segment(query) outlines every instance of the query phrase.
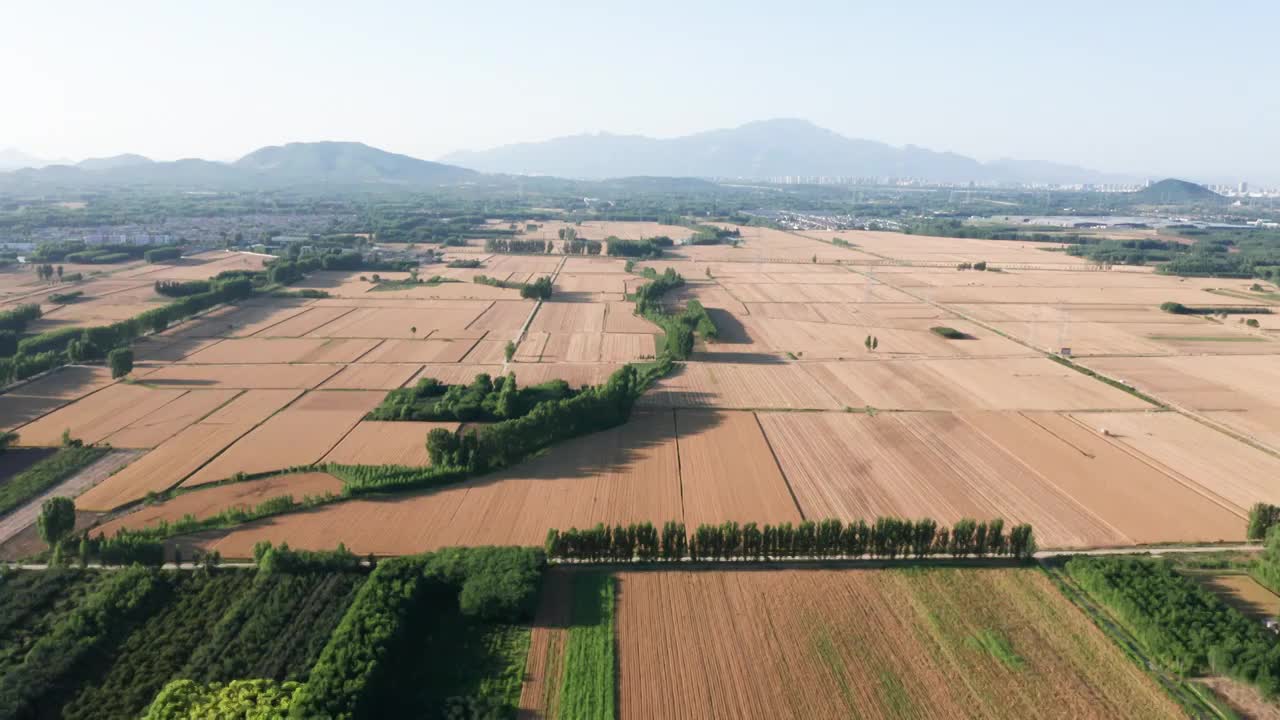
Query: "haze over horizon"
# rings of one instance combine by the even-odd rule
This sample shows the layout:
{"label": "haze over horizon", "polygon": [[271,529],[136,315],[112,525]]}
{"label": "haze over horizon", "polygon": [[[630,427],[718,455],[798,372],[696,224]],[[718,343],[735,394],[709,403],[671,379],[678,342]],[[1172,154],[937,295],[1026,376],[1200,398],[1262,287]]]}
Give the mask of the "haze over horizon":
{"label": "haze over horizon", "polygon": [[410,3],[378,2],[362,5],[358,14],[338,3],[227,3],[204,8],[145,2],[109,6],[55,2],[9,8],[11,31],[0,49],[0,61],[11,70],[3,95],[12,111],[0,116],[0,148],[12,147],[43,158],[85,158],[137,153],[161,160],[193,157],[230,161],[262,146],[299,141],[350,140],[421,158],[595,131],[667,138],[777,117],[804,118],[846,136],[953,152],[987,161],[1003,158],[1052,161],[1116,173],[1185,177],[1203,182],[1280,183],[1280,140],[1272,130],[1280,119],[1280,98],[1259,80],[1277,69],[1268,34],[1280,21],[1275,5],[1250,0],[1210,13],[1188,3],[1083,3],[1059,9],[990,2],[960,7],[930,1],[886,8],[876,4],[810,3],[785,9],[751,2],[704,7],[660,2],[638,7],[496,5],[424,8]]}

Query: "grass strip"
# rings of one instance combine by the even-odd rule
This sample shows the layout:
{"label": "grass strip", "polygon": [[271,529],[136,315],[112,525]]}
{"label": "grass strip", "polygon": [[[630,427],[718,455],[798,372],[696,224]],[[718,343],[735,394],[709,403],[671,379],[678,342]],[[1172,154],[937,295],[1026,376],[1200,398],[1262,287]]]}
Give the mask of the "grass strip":
{"label": "grass strip", "polygon": [[572,613],[561,680],[558,717],[562,720],[590,720],[616,717],[615,689],[616,671],[614,621],[615,580],[611,575],[596,573],[580,573],[572,579]]}
{"label": "grass strip", "polygon": [[62,481],[81,469],[100,458],[107,453],[107,448],[88,446],[60,448],[55,454],[42,460],[18,474],[8,481],[0,485],[0,515],[6,514]]}

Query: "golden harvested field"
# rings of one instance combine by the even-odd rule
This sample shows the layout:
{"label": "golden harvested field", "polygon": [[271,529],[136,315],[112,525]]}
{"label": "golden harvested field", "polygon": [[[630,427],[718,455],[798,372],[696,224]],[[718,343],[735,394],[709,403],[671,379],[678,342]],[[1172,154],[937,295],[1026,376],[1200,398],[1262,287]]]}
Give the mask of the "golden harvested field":
{"label": "golden harvested field", "polygon": [[1181,709],[1057,590],[1040,571],[1029,569],[933,569],[925,570],[660,571],[619,573],[617,595],[618,710],[620,718],[768,718],[927,717],[950,718],[1182,718]]}
{"label": "golden harvested field", "polygon": [[479,331],[508,332],[513,334],[522,327],[535,307],[533,303],[526,301],[499,301],[493,303],[483,314],[467,328]]}
{"label": "golden harvested field", "polygon": [[[889,328],[879,324],[878,319],[870,316],[850,318],[851,323],[806,320],[795,316],[808,314],[813,308],[805,303],[753,307],[753,315],[740,321],[747,337],[755,348],[795,354],[804,359],[868,359],[872,357],[988,357],[1035,356],[1036,352],[967,321],[954,319],[930,320],[895,320]],[[932,326],[946,326],[968,334],[970,339],[948,340],[931,331]],[[876,336],[879,346],[874,352],[863,344],[868,336]],[[830,306],[824,308],[830,314]]]}
{"label": "golden harvested field", "polygon": [[310,338],[284,339],[252,338],[223,340],[187,356],[182,362],[194,364],[260,364],[283,363],[351,363],[377,346],[379,341],[363,339],[345,339],[329,340]]}
{"label": "golden harvested field", "polygon": [[1092,357],[1082,361],[1089,367],[1180,407],[1196,411],[1238,433],[1280,452],[1280,365],[1272,355],[1190,355],[1171,357]]}
{"label": "golden harvested field", "polygon": [[112,536],[122,529],[138,530],[154,526],[163,521],[173,524],[188,515],[201,519],[235,508],[250,509],[267,500],[287,495],[300,502],[307,496],[338,495],[342,490],[342,482],[328,473],[313,472],[278,475],[263,479],[222,485],[183,493],[165,502],[145,506],[95,528],[93,533]]}
{"label": "golden harvested field", "polygon": [[851,362],[804,363],[800,366],[814,379],[815,384],[829,391],[843,407],[919,410],[957,410],[980,409],[1028,410],[1146,409],[1152,407],[1140,399],[1044,358],[879,360]]}
{"label": "golden harvested field", "polygon": [[501,365],[505,360],[506,341],[497,339],[474,341],[474,345],[470,350],[460,361],[464,361],[469,364],[490,365],[496,364]]}
{"label": "golden harvested field", "polygon": [[445,302],[441,301],[424,301],[411,308],[384,308],[360,307],[309,333],[310,337],[406,338],[424,337],[428,331],[453,328],[459,329],[466,328],[488,308],[491,303],[480,301]]}
{"label": "golden harvested field", "polygon": [[[456,543],[541,543],[547,527],[636,520],[771,521],[892,514],[952,521],[967,516],[1031,522],[1045,547],[1085,547],[1157,542],[1239,540],[1249,504],[1280,499],[1267,483],[1280,461],[1226,431],[1280,452],[1280,332],[1260,328],[1160,312],[1161,301],[1224,307],[1268,302],[1243,280],[1173,278],[1140,267],[1105,270],[1034,243],[950,239],[877,232],[799,233],[743,226],[740,246],[679,246],[627,273],[621,258],[486,253],[482,241],[460,253],[483,260],[482,269],[423,268],[461,282],[383,290],[360,272],[320,272],[296,286],[325,290],[329,298],[255,298],[203,314],[138,343],[132,382],[113,383],[104,367],[72,367],[0,393],[0,425],[18,426],[22,444],[57,444],[64,428],[86,440],[154,450],[86,495],[89,509],[108,509],[157,491],[323,460],[425,464],[425,425],[362,421],[387,391],[431,376],[449,384],[470,383],[477,373],[515,373],[522,386],[561,379],[576,387],[601,382],[624,363],[652,358],[663,333],[622,297],[645,283],[641,270],[675,268],[687,281],[661,301],[674,312],[696,297],[720,329],[639,400],[639,417],[627,426],[571,442],[510,471],[421,495],[349,502],[232,532],[226,548],[252,535],[329,548],[337,537],[372,552],[416,551]],[[224,269],[262,265],[262,256],[211,253],[175,264],[111,266],[78,286],[89,297],[61,307],[46,301],[56,287],[0,270],[0,302],[43,301],[45,328],[131,316],[167,300],[153,293],[154,280],[209,277]],[[1042,356],[1065,346],[1087,367],[1118,378],[1172,405],[1175,412],[1147,413],[1159,407]],[[518,292],[472,283],[477,274],[518,282],[554,275],[557,295],[542,303],[518,299]],[[582,237],[689,236],[648,222],[579,225]],[[991,261],[1001,272],[957,271],[956,262]],[[956,328],[973,339],[949,341],[930,331],[935,326]],[[505,361],[505,345],[520,337],[514,362]],[[829,243],[836,235],[860,246],[846,249]],[[537,232],[553,236],[563,224],[547,223]]]}
{"label": "golden harvested field", "polygon": [[1219,355],[1272,353],[1280,351],[1280,342],[1249,331],[1245,328],[1201,321],[1195,325],[1176,323],[1144,324],[1132,323],[1048,321],[1036,323],[1006,322],[990,323],[996,328],[1046,352],[1056,352],[1063,347],[1069,347],[1075,357],[1098,355],[1110,356],[1128,354],[1138,355],[1211,354]]}
{"label": "golden harvested field", "polygon": [[341,370],[345,366],[332,364],[316,364],[198,365],[178,364],[160,367],[140,378],[144,384],[156,387],[207,387],[253,389],[305,389],[314,388]]}
{"label": "golden harvested field", "polygon": [[1127,447],[1167,473],[1199,486],[1243,514],[1257,501],[1280,504],[1280,487],[1273,479],[1280,476],[1280,458],[1249,446],[1185,416],[1173,412],[1149,413],[1076,413],[1072,416],[1090,428],[1105,429],[1113,440]]}
{"label": "golden harvested field", "polygon": [[684,519],[688,527],[730,520],[761,523],[800,522],[802,518],[753,413],[690,411],[676,411]]}
{"label": "golden harvested field", "polygon": [[386,340],[377,345],[373,350],[359,357],[357,362],[364,363],[449,363],[460,362],[472,349],[478,341],[473,339],[427,340]]}
{"label": "golden harvested field", "polygon": [[452,432],[457,430],[460,422],[361,421],[324,457],[323,461],[347,464],[430,466],[430,459],[426,449],[426,439],[429,432],[437,428],[443,428]]}
{"label": "golden harvested field", "polygon": [[1032,523],[1042,547],[1091,547],[1123,544],[1126,538],[1016,456],[959,416],[948,413],[888,413],[876,415],[837,413],[760,413],[760,422],[806,518],[838,517],[847,521],[881,516],[930,517],[949,525],[962,518],[993,519]]}
{"label": "golden harvested field", "polygon": [[555,282],[555,293],[562,298],[567,294],[579,295],[588,297],[596,293],[623,293],[625,289],[625,276],[614,273],[610,274],[585,274],[567,273],[561,272]]}
{"label": "golden harvested field", "polygon": [[811,285],[791,283],[751,283],[726,280],[720,284],[732,297],[742,302],[836,302],[859,303],[903,303],[912,302],[916,299],[903,291],[881,283],[871,284],[839,284]]}
{"label": "golden harvested field", "polygon": [[837,236],[853,244],[862,252],[880,257],[924,263],[935,263],[953,266],[958,263],[985,261],[1002,264],[1029,265],[1040,267],[1087,266],[1090,261],[1060,252],[1047,252],[1049,248],[1062,246],[1051,243],[1042,243],[948,238],[877,231],[844,230],[840,231],[804,231],[802,235],[829,240]]}
{"label": "golden harvested field", "polygon": [[114,447],[131,448],[153,448],[183,429],[207,416],[236,397],[240,391],[236,390],[189,390],[179,397],[106,437],[105,441]]}
{"label": "golden harvested field", "polygon": [[[1202,462],[1173,471],[1069,418],[1054,413],[915,413],[845,414],[839,413],[760,413],[760,422],[806,518],[839,517],[847,520],[880,516],[932,517],[947,524],[964,517],[1032,523],[1042,548],[1083,548],[1181,541],[1195,542],[1242,541],[1246,508],[1230,503],[1224,496],[1248,496]],[[1110,413],[1095,416],[1114,426],[1113,418],[1138,414]],[[1249,454],[1264,470],[1276,461],[1264,462]],[[1266,491],[1259,498],[1275,497],[1274,491]]]}
{"label": "golden harvested field", "polygon": [[1198,487],[1189,487],[1143,461],[1095,431],[1066,416],[1046,413],[985,413],[967,416],[965,420],[987,435],[1126,538],[1125,544],[1172,542],[1243,541],[1244,515],[1217,502]]}
{"label": "golden harvested field", "polygon": [[183,487],[224,480],[240,472],[251,474],[318,462],[374,407],[380,403],[386,393],[354,391],[314,391],[303,396],[250,432],[183,482]]}
{"label": "golden harvested field", "polygon": [[175,486],[251,429],[253,425],[233,424],[195,424],[180,432],[150,452],[78,497],[76,503],[79,510],[106,511],[142,499],[150,492],[162,492]]}
{"label": "golden harvested field", "polygon": [[247,424],[251,426],[262,421],[298,398],[304,391],[297,389],[252,389],[244,392],[229,403],[202,420],[200,424]]}
{"label": "golden harvested field", "polygon": [[416,363],[378,363],[346,366],[319,387],[325,390],[391,390],[401,387],[419,372],[423,366]]}
{"label": "golden harvested field", "polygon": [[174,435],[136,461],[91,489],[77,499],[79,509],[104,511],[144,498],[148,492],[160,492],[176,486],[184,479],[272,414],[296,398],[301,391],[287,390],[248,390],[201,421]]}
{"label": "golden harvested field", "polygon": [[606,305],[599,303],[573,302],[562,302],[544,301],[529,327],[529,331],[556,333],[576,332],[581,333],[597,333],[603,331]]}
{"label": "golden harvested field", "polygon": [[354,308],[345,306],[320,306],[316,305],[307,308],[301,313],[292,316],[258,330],[254,335],[258,337],[273,338],[285,338],[302,337],[354,311]]}
{"label": "golden harvested field", "polygon": [[304,512],[249,523],[203,543],[229,557],[251,557],[253,544],[261,539],[287,540],[292,547],[331,548],[340,540],[358,554],[388,555],[414,553],[449,545],[519,544],[540,546],[549,527],[590,527],[599,522],[621,523],[682,518],[680,476],[672,413],[638,413],[628,425],[573,440],[517,468],[435,491],[391,497],[345,501]]}
{"label": "golden harvested field", "polygon": [[641,404],[660,407],[745,409],[768,408],[795,409],[842,409],[842,405],[799,364],[775,360],[771,362],[747,363],[691,362],[679,367],[670,375],[658,381],[641,400]]}
{"label": "golden harvested field", "polygon": [[604,329],[608,333],[656,333],[660,331],[658,327],[643,317],[634,314],[634,304],[625,302],[605,302],[606,311]]}
{"label": "golden harvested field", "polygon": [[154,389],[138,385],[118,383],[102,389],[18,429],[22,445],[47,446],[59,446],[64,431],[70,431],[71,436],[87,443],[96,443],[178,399],[185,391],[180,389]]}
{"label": "golden harvested field", "polygon": [[[1056,287],[1033,286],[1019,287],[945,287],[920,290],[918,294],[928,301],[944,303],[1005,303],[1059,305],[1113,305],[1124,304],[1157,307],[1163,302],[1171,301],[1193,306],[1223,306],[1262,305],[1262,301],[1227,298],[1213,295],[1191,288],[1172,286],[1166,288],[1150,287],[1122,287],[1106,286],[1094,287],[1086,284],[1086,278],[1082,277],[1080,285]],[[1089,276],[1103,273],[1080,273],[1079,276]]]}

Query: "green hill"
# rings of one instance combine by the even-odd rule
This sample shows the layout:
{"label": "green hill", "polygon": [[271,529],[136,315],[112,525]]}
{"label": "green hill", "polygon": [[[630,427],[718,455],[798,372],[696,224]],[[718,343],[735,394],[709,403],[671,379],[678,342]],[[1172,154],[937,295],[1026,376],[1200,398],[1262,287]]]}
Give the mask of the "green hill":
{"label": "green hill", "polygon": [[1200,185],[1177,179],[1166,179],[1153,184],[1146,188],[1131,194],[1132,201],[1137,204],[1170,205],[1179,205],[1195,203],[1220,203],[1225,201],[1224,197]]}
{"label": "green hill", "polygon": [[249,154],[234,163],[234,167],[263,175],[275,179],[296,179],[314,182],[358,183],[365,182],[385,182],[415,184],[438,184],[465,181],[478,176],[474,171],[388,152],[361,143],[347,142],[313,142],[264,147]]}

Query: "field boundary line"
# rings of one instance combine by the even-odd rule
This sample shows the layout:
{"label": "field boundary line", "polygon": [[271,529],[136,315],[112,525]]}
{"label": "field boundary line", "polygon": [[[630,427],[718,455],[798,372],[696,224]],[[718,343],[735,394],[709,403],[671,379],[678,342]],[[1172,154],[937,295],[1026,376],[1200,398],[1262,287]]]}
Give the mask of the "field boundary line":
{"label": "field boundary line", "polygon": [[359,363],[361,359],[386,343],[390,339],[383,338],[373,345],[367,350],[359,355],[348,363],[342,363],[345,365],[353,365]]}
{"label": "field boundary line", "polygon": [[677,475],[679,484],[681,511],[681,522],[687,522],[687,516],[685,504],[683,474],[679,443],[678,416],[678,410],[671,407],[673,426],[673,436],[675,440]]}
{"label": "field boundary line", "polygon": [[786,473],[782,467],[771,441],[760,420],[758,413],[753,411],[752,415],[771,455],[787,489],[790,496],[802,521],[804,521],[808,519],[798,501],[797,497]]}
{"label": "field boundary line", "polygon": [[[467,358],[478,346],[479,342],[487,338],[488,332],[491,331],[486,330],[482,336],[473,339],[472,344],[460,357],[456,364],[464,364],[467,362]],[[450,340],[451,343],[457,340]]]}

